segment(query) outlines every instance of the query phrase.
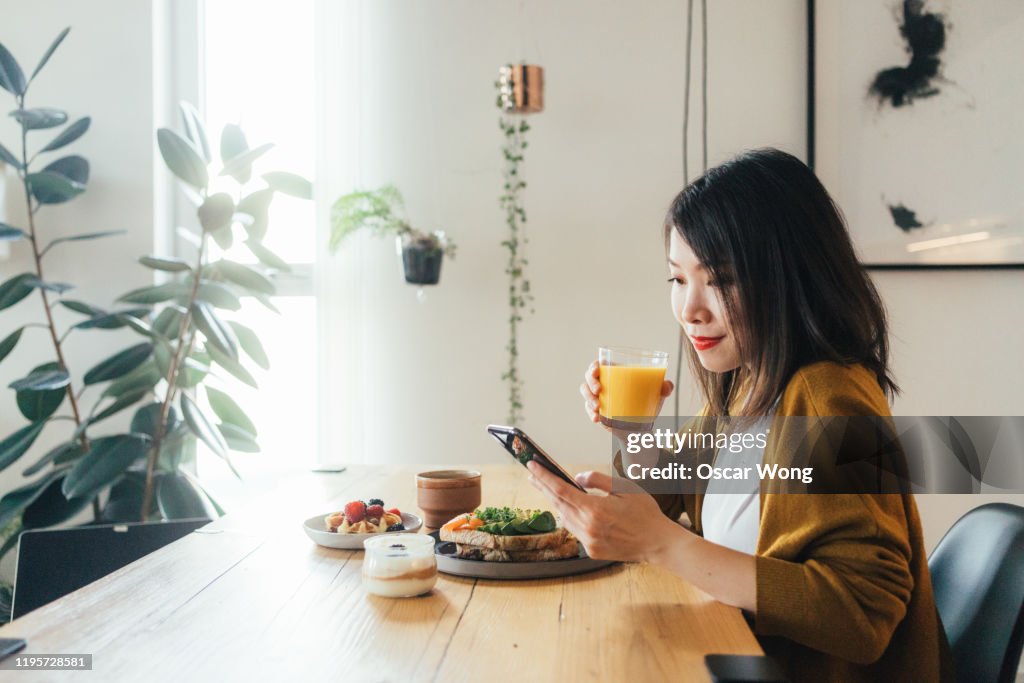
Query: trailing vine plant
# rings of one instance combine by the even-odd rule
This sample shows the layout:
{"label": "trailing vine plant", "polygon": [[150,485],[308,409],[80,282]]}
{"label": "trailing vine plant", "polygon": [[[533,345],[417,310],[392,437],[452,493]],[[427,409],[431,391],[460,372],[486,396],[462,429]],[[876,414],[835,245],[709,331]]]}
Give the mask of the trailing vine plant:
{"label": "trailing vine plant", "polygon": [[500,204],[505,214],[507,236],[500,244],[508,250],[508,258],[505,271],[508,276],[509,323],[508,356],[508,366],[501,378],[508,383],[508,408],[507,423],[513,425],[521,423],[523,419],[522,387],[523,382],[519,369],[518,327],[528,307],[532,310],[533,297],[525,271],[528,261],[525,257],[525,248],[528,241],[521,228],[528,220],[522,202],[522,192],[527,186],[521,175],[521,165],[527,145],[526,134],[530,128],[526,120],[506,113],[503,107],[500,82],[495,82],[499,92],[497,104],[500,112],[499,124],[503,134],[504,181]]}

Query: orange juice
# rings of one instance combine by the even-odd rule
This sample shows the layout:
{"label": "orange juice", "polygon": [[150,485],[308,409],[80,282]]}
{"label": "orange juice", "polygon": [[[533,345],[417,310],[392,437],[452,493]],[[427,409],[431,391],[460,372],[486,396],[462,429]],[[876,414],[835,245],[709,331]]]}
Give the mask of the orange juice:
{"label": "orange juice", "polygon": [[661,367],[622,365],[603,365],[599,365],[599,379],[601,386],[599,397],[599,412],[602,423],[614,427],[634,427],[638,424],[651,424],[656,416],[666,369]]}

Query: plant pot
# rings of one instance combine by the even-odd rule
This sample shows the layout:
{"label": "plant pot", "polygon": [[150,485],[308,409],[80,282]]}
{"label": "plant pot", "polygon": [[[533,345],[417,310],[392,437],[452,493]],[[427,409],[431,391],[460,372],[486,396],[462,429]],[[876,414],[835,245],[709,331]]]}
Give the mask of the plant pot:
{"label": "plant pot", "polygon": [[434,285],[438,283],[444,254],[445,242],[444,232],[439,231],[429,235],[422,234],[404,235],[399,238],[399,244],[406,282],[411,284],[424,285]]}

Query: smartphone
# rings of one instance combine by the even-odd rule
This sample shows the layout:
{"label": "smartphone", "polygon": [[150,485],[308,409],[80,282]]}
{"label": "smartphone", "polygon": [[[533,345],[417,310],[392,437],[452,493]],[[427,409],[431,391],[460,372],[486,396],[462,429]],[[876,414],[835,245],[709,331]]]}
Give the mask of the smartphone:
{"label": "smartphone", "polygon": [[21,650],[26,646],[26,642],[24,639],[12,638],[0,638],[0,660],[1,660]]}
{"label": "smartphone", "polygon": [[499,425],[489,425],[486,430],[499,441],[505,449],[525,467],[532,459],[564,481],[582,492],[586,491],[574,478],[519,428]]}

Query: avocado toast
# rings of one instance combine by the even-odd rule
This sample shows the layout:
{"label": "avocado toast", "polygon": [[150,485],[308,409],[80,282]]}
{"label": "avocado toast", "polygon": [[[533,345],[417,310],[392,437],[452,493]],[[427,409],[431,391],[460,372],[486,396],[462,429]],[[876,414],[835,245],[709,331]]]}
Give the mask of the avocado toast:
{"label": "avocado toast", "polygon": [[456,542],[458,558],[491,561],[543,561],[564,559],[576,557],[579,552],[577,539],[563,527],[559,527],[553,515],[546,511],[488,507],[469,514],[460,515],[442,526],[439,534],[442,541]]}

